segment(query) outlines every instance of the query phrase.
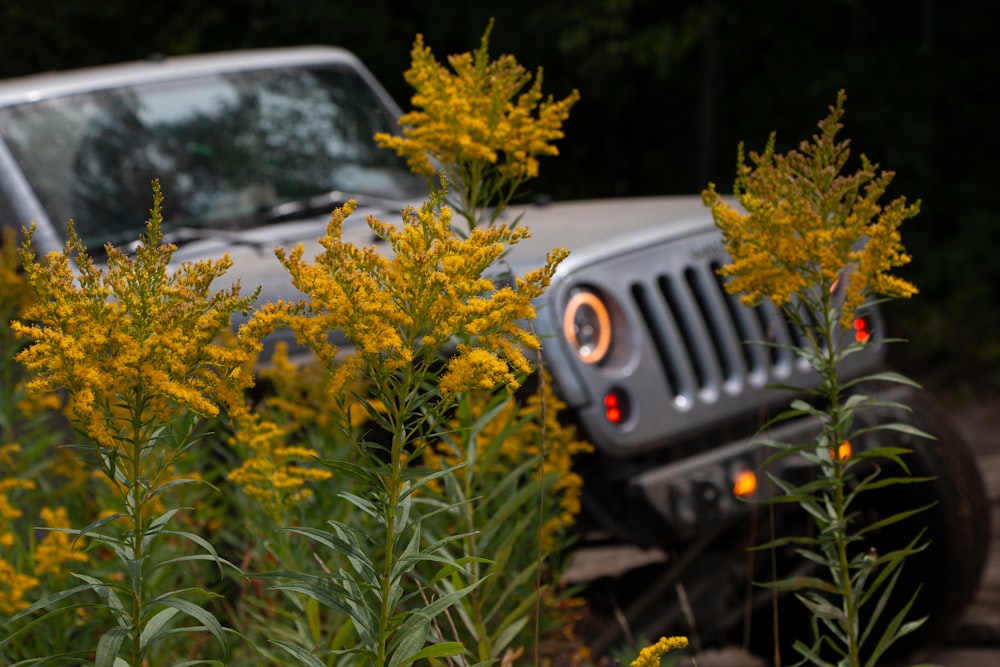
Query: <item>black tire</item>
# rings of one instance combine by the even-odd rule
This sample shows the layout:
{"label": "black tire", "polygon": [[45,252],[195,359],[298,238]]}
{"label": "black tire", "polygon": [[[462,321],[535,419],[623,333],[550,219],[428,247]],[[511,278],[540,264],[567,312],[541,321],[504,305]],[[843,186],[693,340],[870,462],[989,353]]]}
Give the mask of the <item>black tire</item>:
{"label": "black tire", "polygon": [[927,617],[925,624],[915,633],[901,640],[892,653],[898,656],[943,639],[976,593],[987,558],[990,542],[990,504],[980,472],[970,448],[951,423],[944,409],[924,391],[908,390],[899,400],[913,409],[909,414],[892,414],[884,417],[907,422],[936,437],[932,440],[906,434],[887,432],[893,443],[911,449],[913,453],[903,459],[913,476],[934,476],[933,481],[895,487],[870,494],[863,502],[875,518],[935,502],[930,509],[872,536],[875,547],[882,553],[902,545],[922,526],[926,526],[927,548],[906,561],[896,597],[897,604],[907,598],[919,585],[921,589],[909,618]]}

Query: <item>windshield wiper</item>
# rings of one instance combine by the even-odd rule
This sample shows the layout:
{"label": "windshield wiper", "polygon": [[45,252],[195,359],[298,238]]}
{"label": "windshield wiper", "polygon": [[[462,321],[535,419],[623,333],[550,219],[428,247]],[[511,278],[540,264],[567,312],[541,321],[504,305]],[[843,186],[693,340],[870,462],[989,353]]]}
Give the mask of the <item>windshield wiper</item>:
{"label": "windshield wiper", "polygon": [[331,212],[354,199],[359,206],[363,206],[381,209],[386,212],[396,212],[401,209],[404,204],[403,200],[364,194],[346,193],[338,190],[334,190],[329,192],[299,200],[287,202],[265,209],[261,213],[264,223],[274,223],[288,221]]}
{"label": "windshield wiper", "polygon": [[[218,239],[232,245],[240,245],[253,247],[260,251],[264,250],[261,243],[251,240],[240,234],[238,230],[219,229],[204,227],[183,226],[168,230],[162,231],[161,244],[171,244],[179,248],[198,241],[212,239]],[[129,255],[134,255],[141,242],[137,239],[121,246],[122,251]]]}

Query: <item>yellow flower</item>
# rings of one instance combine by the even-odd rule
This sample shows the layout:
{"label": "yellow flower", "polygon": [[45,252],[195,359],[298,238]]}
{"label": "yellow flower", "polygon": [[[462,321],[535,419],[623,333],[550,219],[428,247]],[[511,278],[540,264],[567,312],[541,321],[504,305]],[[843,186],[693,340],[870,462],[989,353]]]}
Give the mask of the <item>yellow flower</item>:
{"label": "yellow flower", "polygon": [[9,522],[22,516],[23,512],[16,505],[11,503],[9,493],[24,490],[30,490],[35,488],[35,482],[30,479],[23,479],[16,476],[18,472],[18,455],[21,449],[18,443],[8,443],[0,446],[0,531],[9,526]]}
{"label": "yellow flower", "polygon": [[317,453],[313,450],[303,446],[291,446],[286,444],[292,431],[298,426],[294,423],[284,426],[263,418],[257,413],[247,413],[239,419],[234,437],[236,446],[250,452],[243,464],[229,473],[227,477],[232,482],[242,487],[247,496],[259,502],[270,517],[279,521],[288,509],[309,498],[313,493],[308,483],[327,480],[333,476],[331,472],[316,465]]}
{"label": "yellow flower", "polygon": [[[58,577],[64,577],[67,572],[64,564],[70,562],[88,562],[88,557],[81,549],[83,543],[74,543],[74,539],[68,534],[55,529],[47,533],[37,546],[34,554],[35,566],[34,574],[39,577],[48,574]],[[54,509],[44,507],[41,511],[41,516],[47,527],[56,529],[68,527],[69,521],[67,510],[63,507]]]}
{"label": "yellow flower", "polygon": [[[517,280],[514,287],[497,288],[483,275],[507,249],[529,235],[527,229],[502,225],[477,229],[463,239],[452,230],[450,210],[446,207],[437,212],[434,200],[417,209],[404,209],[401,229],[370,216],[367,224],[389,247],[388,257],[373,247],[360,248],[340,240],[343,223],[356,207],[352,201],[334,213],[321,243],[325,250],[312,264],[304,259],[302,245],[289,252],[279,249],[276,253],[290,274],[293,285],[309,297],[300,303],[271,303],[258,310],[240,333],[253,344],[282,324],[289,326],[301,343],[310,347],[337,379],[329,389],[334,393],[361,371],[365,377],[380,377],[415,364],[427,368],[455,338],[475,342],[462,348],[450,364],[443,390],[452,393],[496,383],[517,386],[513,373],[531,369],[523,350],[539,347],[538,340],[519,324],[536,316],[531,300],[543,293],[566,251],[553,251],[544,266]],[[348,359],[338,359],[336,346],[330,342],[329,331],[340,330],[356,348]]]}
{"label": "yellow flower", "polygon": [[915,286],[889,272],[911,260],[902,247],[898,230],[899,224],[917,214],[920,203],[909,205],[900,197],[884,207],[878,204],[893,176],[892,172],[876,173],[878,167],[861,155],[861,168],[853,174],[841,174],[849,155],[848,142],[836,142],[845,96],[841,91],[828,117],[819,123],[820,132],[810,141],[783,155],[775,154],[773,134],[762,154],[750,152],[748,165],[741,145],[735,192],[742,211],[726,203],[711,183],[702,196],[721,232],[732,261],[719,272],[729,279],[725,288],[751,306],[766,298],[782,306],[813,289],[831,291],[843,280],[847,281],[840,313],[842,326],[847,327],[864,301],[873,294],[905,298],[917,293]]}
{"label": "yellow flower", "polygon": [[45,263],[38,262],[31,248],[32,230],[20,248],[26,276],[39,299],[24,312],[23,320],[11,323],[15,332],[32,343],[18,354],[16,359],[36,375],[26,387],[29,395],[45,395],[63,387],[70,394],[70,416],[97,443],[111,448],[120,444],[123,413],[116,405],[142,406],[140,418],[146,424],[165,421],[184,408],[203,416],[216,416],[221,406],[235,412],[243,408],[243,392],[250,379],[231,371],[245,360],[248,351],[212,344],[229,326],[232,313],[249,309],[255,297],[239,297],[239,285],[214,293],[210,287],[232,264],[228,258],[184,264],[175,270],[168,268],[175,246],[161,243],[161,193],[154,183],[154,206],[145,237],[132,258],[109,246],[106,269],[97,266],[69,223],[69,239],[63,252],[50,254]]}
{"label": "yellow flower", "polygon": [[430,177],[435,174],[434,162],[445,171],[449,185],[460,193],[459,213],[471,219],[473,207],[486,205],[494,194],[507,201],[521,182],[538,175],[538,156],[554,156],[559,153],[553,142],[563,137],[562,126],[579,95],[575,90],[564,99],[555,102],[551,95],[544,99],[541,89],[542,73],[540,68],[531,84],[532,76],[511,55],[503,55],[491,62],[488,51],[491,22],[474,52],[449,56],[447,67],[439,63],[418,34],[411,52],[411,66],[404,76],[415,91],[411,101],[415,109],[400,118],[404,136],[378,133],[375,141],[406,157],[413,171]]}
{"label": "yellow flower", "polygon": [[32,601],[25,598],[25,594],[40,583],[37,579],[19,572],[0,556],[0,613],[7,615],[12,615],[28,607]]}
{"label": "yellow flower", "polygon": [[661,637],[659,641],[652,645],[646,647],[641,650],[639,656],[631,662],[631,667],[659,667],[663,655],[671,650],[678,649],[682,649],[688,647],[688,639],[685,637]]}

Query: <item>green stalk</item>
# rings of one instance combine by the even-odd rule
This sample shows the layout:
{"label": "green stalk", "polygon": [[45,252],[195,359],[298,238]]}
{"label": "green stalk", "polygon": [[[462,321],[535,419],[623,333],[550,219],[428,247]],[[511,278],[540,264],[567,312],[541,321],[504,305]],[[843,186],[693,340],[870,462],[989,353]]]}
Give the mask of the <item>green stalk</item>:
{"label": "green stalk", "polygon": [[827,474],[833,483],[833,497],[835,520],[833,531],[835,561],[831,563],[839,589],[846,626],[844,630],[848,640],[847,652],[851,667],[858,667],[860,663],[858,636],[857,611],[852,590],[852,581],[848,551],[848,532],[845,493],[844,463],[840,456],[839,447],[845,438],[840,428],[842,413],[840,402],[840,386],[837,375],[841,357],[837,337],[837,324],[836,311],[831,308],[829,292],[824,290],[819,310],[822,315],[823,340],[827,342],[825,354],[817,354],[817,358],[822,360],[822,367],[818,369],[823,378],[827,396],[829,421],[826,427],[832,466]]}
{"label": "green stalk", "polygon": [[377,665],[381,667],[387,663],[386,647],[388,640],[391,610],[389,603],[392,583],[391,576],[394,560],[395,538],[395,507],[398,496],[395,491],[398,487],[396,471],[398,470],[396,455],[397,449],[404,435],[398,430],[393,434],[392,457],[392,473],[390,477],[390,483],[389,496],[385,505],[386,537],[382,574],[379,626],[379,633],[377,649]]}
{"label": "green stalk", "polygon": [[142,620],[143,582],[142,572],[144,555],[143,550],[143,542],[144,534],[142,520],[142,509],[144,504],[140,499],[138,486],[142,477],[141,468],[143,432],[142,423],[142,400],[137,397],[132,401],[131,412],[131,422],[132,435],[130,444],[132,449],[131,464],[131,474],[125,496],[126,508],[129,504],[128,494],[133,495],[131,504],[133,528],[132,533],[132,549],[133,557],[138,565],[136,576],[132,579],[131,640],[132,650],[131,665],[137,666],[142,664],[142,658],[140,642]]}

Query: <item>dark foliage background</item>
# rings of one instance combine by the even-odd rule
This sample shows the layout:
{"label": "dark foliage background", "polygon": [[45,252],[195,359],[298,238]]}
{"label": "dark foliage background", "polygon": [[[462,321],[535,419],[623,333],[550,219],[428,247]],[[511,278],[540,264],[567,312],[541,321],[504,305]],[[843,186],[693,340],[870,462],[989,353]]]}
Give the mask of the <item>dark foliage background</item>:
{"label": "dark foliage background", "polygon": [[1000,262],[997,258],[996,158],[1000,144],[1000,41],[995,38],[987,0],[946,3],[936,0],[591,0],[419,1],[363,0],[104,0],[96,4],[61,0],[0,0],[0,77],[165,54],[311,43],[339,44],[359,54],[405,109],[410,93],[402,77],[414,35],[420,31],[439,57],[473,48],[491,16],[496,18],[491,51],[512,53],[530,69],[544,64],[545,89],[560,97],[575,87],[584,95],[571,116],[560,159],[547,162],[534,188],[558,199],[699,192],[710,179],[725,189],[732,183],[738,141],[760,149],[773,129],[781,151],[810,135],[841,87],[848,93],[845,136],[884,168],[898,172],[890,195],[923,200],[922,213],[904,229],[904,240],[916,259],[905,272],[922,290],[917,300],[890,308],[891,333],[911,338],[911,345],[899,347],[894,360],[909,371],[924,375],[936,369],[956,369],[960,378],[1000,385],[1000,321]]}

